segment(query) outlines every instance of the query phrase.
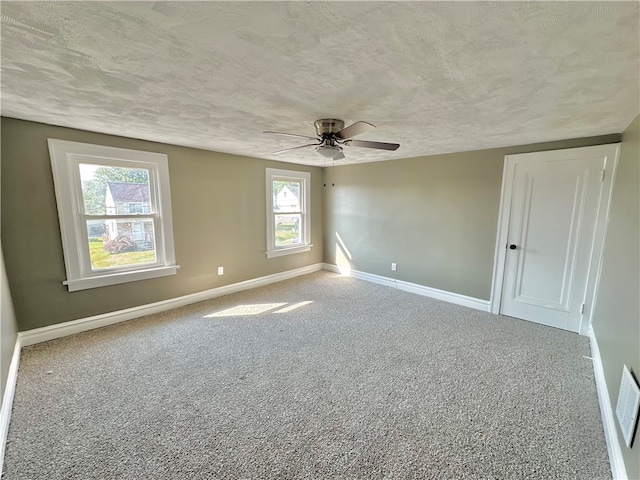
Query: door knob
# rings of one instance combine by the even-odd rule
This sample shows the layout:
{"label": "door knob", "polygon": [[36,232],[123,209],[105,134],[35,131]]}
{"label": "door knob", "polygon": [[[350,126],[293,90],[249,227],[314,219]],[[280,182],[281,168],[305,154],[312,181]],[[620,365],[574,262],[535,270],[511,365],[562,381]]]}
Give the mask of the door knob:
{"label": "door knob", "polygon": [[514,244],[510,244],[509,247],[509,249],[514,250],[518,247]]}

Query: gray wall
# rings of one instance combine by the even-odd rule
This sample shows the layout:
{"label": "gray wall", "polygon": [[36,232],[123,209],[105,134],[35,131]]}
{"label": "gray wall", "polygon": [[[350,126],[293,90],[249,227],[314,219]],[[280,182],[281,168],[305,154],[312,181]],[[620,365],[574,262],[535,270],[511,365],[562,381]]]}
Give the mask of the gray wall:
{"label": "gray wall", "polygon": [[9,286],[6,271],[2,246],[0,241],[0,405],[3,401],[10,366],[15,347],[15,343],[17,339],[17,325]]}
{"label": "gray wall", "polygon": [[[484,300],[490,300],[504,155],[618,142],[620,134],[600,137],[522,146],[337,167],[325,171],[326,180],[336,185],[325,188],[324,225],[324,258],[327,263],[348,265],[353,269],[415,283]],[[390,265],[397,262],[397,272],[391,272]]]}
{"label": "gray wall", "polygon": [[[623,366],[626,364],[635,375],[636,379],[640,378],[640,193],[640,116],[638,116],[623,133],[620,160],[615,180],[608,229],[606,237],[600,284],[596,302],[592,324],[599,347],[609,395],[614,410],[616,406]],[[627,474],[630,479],[640,479],[640,434],[638,432],[632,449],[627,448],[622,437],[618,435],[622,448]]]}
{"label": "gray wall", "polygon": [[[320,262],[337,263],[346,262],[355,269],[489,300],[502,171],[504,155],[615,142],[621,140],[619,135],[418,158],[327,169],[323,174],[336,186],[322,189],[322,169],[274,162],[117,137],[5,118],[2,119],[1,210],[2,244],[19,330],[25,330],[162,300]],[[169,155],[176,250],[180,271],[174,276],[70,293],[62,286],[65,274],[47,142],[48,137],[165,153]],[[622,364],[627,364],[637,375],[640,368],[639,335],[639,176],[640,122],[637,117],[624,134],[621,161],[616,181],[599,295],[594,314],[594,325],[612,401],[615,406]],[[265,259],[265,199],[264,170],[267,166],[312,172],[312,252],[273,259]],[[6,281],[3,275],[0,366],[3,392],[17,328]],[[638,440],[633,449],[624,451],[629,478],[640,478]],[[216,266],[225,266],[225,276],[216,276]],[[390,272],[390,262],[398,263],[398,272]]]}
{"label": "gray wall", "polygon": [[[1,231],[7,272],[19,329],[26,330],[172,298],[250,279],[322,262],[322,169],[118,137],[12,119],[2,118]],[[180,268],[177,275],[69,293],[61,282],[66,278],[47,141],[48,137],[169,154],[169,162],[176,257]],[[265,167],[282,168],[311,172],[312,236],[313,247],[310,252],[270,259],[265,257],[266,239]],[[217,266],[225,266],[225,275],[217,276]]]}

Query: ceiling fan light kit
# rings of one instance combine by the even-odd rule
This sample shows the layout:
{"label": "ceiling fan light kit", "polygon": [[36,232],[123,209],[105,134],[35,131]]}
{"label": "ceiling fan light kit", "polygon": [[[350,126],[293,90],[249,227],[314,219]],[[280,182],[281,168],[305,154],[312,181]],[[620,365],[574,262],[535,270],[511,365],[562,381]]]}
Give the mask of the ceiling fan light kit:
{"label": "ceiling fan light kit", "polygon": [[317,136],[316,138],[308,136],[274,131],[265,131],[264,133],[274,134],[297,137],[316,140],[317,143],[303,145],[273,152],[275,154],[280,154],[297,149],[311,146],[315,146],[315,150],[321,155],[326,158],[337,160],[345,158],[342,146],[353,146],[393,151],[399,147],[399,144],[357,140],[349,140],[354,136],[376,128],[374,125],[367,122],[359,121],[345,128],[343,120],[327,118],[329,119],[319,119],[314,122]]}
{"label": "ceiling fan light kit", "polygon": [[316,147],[317,152],[324,157],[329,158],[333,158],[342,153],[342,148],[336,145],[324,145],[324,144]]}

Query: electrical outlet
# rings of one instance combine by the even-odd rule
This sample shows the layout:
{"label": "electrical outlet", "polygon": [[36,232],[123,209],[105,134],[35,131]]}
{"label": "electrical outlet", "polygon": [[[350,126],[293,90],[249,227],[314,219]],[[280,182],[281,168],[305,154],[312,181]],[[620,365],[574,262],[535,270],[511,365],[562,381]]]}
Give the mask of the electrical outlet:
{"label": "electrical outlet", "polygon": [[218,275],[223,275],[224,273],[224,268],[225,267],[221,266],[219,268],[218,266],[217,272],[218,270]]}
{"label": "electrical outlet", "polygon": [[396,263],[392,263],[391,266],[391,270],[393,271],[397,271],[397,265]]}

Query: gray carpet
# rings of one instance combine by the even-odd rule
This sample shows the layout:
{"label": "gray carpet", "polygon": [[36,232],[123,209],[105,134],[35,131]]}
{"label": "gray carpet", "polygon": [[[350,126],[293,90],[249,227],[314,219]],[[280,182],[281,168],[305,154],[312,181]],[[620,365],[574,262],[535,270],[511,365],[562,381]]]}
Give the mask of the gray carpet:
{"label": "gray carpet", "polygon": [[173,479],[300,478],[589,479],[611,478],[593,374],[587,338],[520,320],[485,313],[326,272],[318,273],[26,348],[22,354],[6,454],[3,479]]}

